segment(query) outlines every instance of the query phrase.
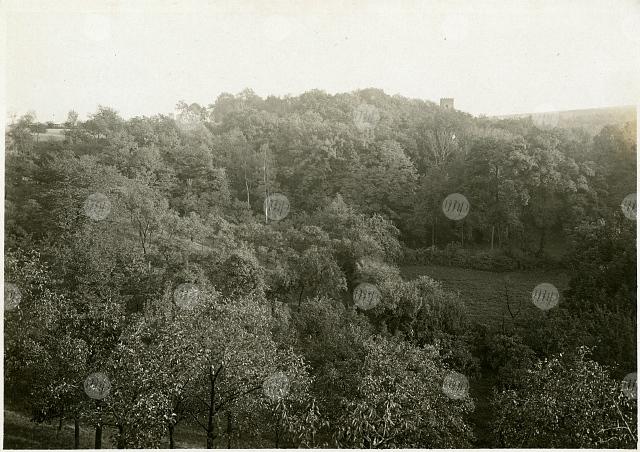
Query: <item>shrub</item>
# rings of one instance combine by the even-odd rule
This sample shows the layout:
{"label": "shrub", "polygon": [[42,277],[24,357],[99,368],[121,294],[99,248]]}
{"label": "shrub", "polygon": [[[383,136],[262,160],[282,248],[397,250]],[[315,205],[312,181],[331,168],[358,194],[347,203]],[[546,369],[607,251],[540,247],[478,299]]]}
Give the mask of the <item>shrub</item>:
{"label": "shrub", "polygon": [[465,305],[456,294],[444,290],[441,284],[426,275],[410,281],[405,281],[398,277],[385,280],[378,284],[382,294],[382,301],[379,306],[369,311],[369,315],[374,324],[379,326],[383,324],[394,334],[401,334],[409,340],[421,345],[432,343],[437,333],[443,333],[455,335],[464,334],[469,324]]}
{"label": "shrub", "polygon": [[488,368],[497,373],[498,379],[498,383],[501,388],[516,388],[522,383],[524,375],[529,368],[533,365],[535,358],[535,353],[527,346],[522,341],[522,337],[515,335],[510,336],[502,334],[495,334],[488,343],[483,364]]}
{"label": "shrub", "polygon": [[265,288],[264,275],[264,271],[253,254],[243,250],[236,250],[227,259],[212,268],[209,275],[211,281],[222,294],[228,297],[240,296],[254,293],[258,294],[263,292]]}
{"label": "shrub", "polygon": [[480,359],[473,355],[471,346],[472,336],[470,335],[458,336],[441,332],[435,334],[434,343],[440,351],[441,357],[443,361],[447,366],[460,372],[471,379],[480,377],[481,365]]}
{"label": "shrub", "polygon": [[571,236],[572,248],[566,260],[571,271],[571,278],[568,289],[565,293],[566,305],[574,317],[576,325],[585,336],[583,344],[596,346],[592,355],[600,363],[613,366],[620,365],[624,368],[636,368],[637,259],[636,254],[636,223],[613,218],[596,222],[583,224],[575,228]]}
{"label": "shrub", "polygon": [[622,382],[611,379],[607,369],[588,358],[588,348],[579,348],[577,352],[561,354],[537,364],[534,369],[524,373],[522,387],[495,393],[492,403],[495,409],[496,421],[494,428],[498,447],[541,448],[635,448],[637,433],[637,401],[629,399],[622,392]]}
{"label": "shrub", "polygon": [[438,350],[434,348],[418,348],[401,341],[378,338],[367,341],[365,362],[359,371],[359,384],[353,398],[343,404],[342,417],[336,426],[335,438],[339,447],[358,448],[408,448],[469,447],[473,438],[472,430],[465,420],[465,415],[474,409],[473,400],[468,396],[460,400],[449,399],[441,389],[447,370],[440,361]]}

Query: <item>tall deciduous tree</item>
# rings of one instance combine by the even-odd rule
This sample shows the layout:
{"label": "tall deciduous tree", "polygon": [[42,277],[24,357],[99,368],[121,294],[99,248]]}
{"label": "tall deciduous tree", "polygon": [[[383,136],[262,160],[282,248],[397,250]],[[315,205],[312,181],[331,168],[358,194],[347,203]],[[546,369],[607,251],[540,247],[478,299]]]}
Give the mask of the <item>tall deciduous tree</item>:
{"label": "tall deciduous tree", "polygon": [[359,373],[360,380],[355,397],[344,406],[344,413],[335,436],[338,444],[343,447],[376,448],[413,447],[417,445],[424,447],[469,447],[473,436],[470,426],[464,421],[464,416],[475,407],[468,395],[460,400],[450,400],[441,388],[447,371],[438,361],[437,350],[415,348],[400,341],[380,339],[372,339],[366,345],[366,356],[364,364]]}
{"label": "tall deciduous tree", "polygon": [[496,410],[494,429],[500,447],[520,447],[543,448],[564,447],[587,448],[634,448],[637,441],[637,402],[628,398],[622,391],[622,382],[611,379],[607,370],[590,359],[586,350],[581,349],[575,352],[565,353],[540,363],[527,373],[521,390],[507,390],[497,394],[493,402]]}

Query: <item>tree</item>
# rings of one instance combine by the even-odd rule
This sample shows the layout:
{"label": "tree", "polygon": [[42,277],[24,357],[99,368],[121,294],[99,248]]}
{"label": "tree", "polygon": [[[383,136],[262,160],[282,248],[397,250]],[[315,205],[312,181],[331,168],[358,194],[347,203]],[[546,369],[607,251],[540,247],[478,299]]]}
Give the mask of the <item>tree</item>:
{"label": "tree", "polygon": [[353,282],[355,275],[355,263],[364,258],[377,259],[383,261],[394,262],[401,256],[401,247],[398,239],[399,233],[393,222],[379,215],[368,216],[360,213],[346,203],[339,194],[327,205],[313,214],[308,221],[326,231],[333,243],[334,254],[340,267],[345,274],[349,285]]}
{"label": "tree", "polygon": [[82,134],[78,129],[79,123],[78,119],[79,117],[78,113],[74,110],[70,110],[67,115],[67,118],[64,124],[65,129],[64,133],[67,140],[71,141],[72,144],[74,144],[80,139]]}
{"label": "tree", "polygon": [[94,139],[105,139],[113,133],[121,130],[124,125],[124,121],[114,109],[100,105],[96,113],[92,114],[87,121],[83,123],[82,127],[93,136]]}
{"label": "tree", "polygon": [[[317,400],[318,408],[324,421],[317,433],[316,444],[332,444],[332,437],[344,414],[342,404],[353,397],[360,380],[358,369],[362,368],[366,354],[364,343],[371,334],[372,328],[364,316],[357,314],[355,310],[346,307],[339,301],[326,298],[307,299],[304,309],[292,311],[290,332],[294,335],[293,346],[298,354],[302,355],[310,367],[310,373],[313,378],[311,392]],[[285,337],[291,340],[291,333]]]}
{"label": "tree", "polygon": [[552,228],[574,220],[578,213],[577,204],[570,201],[578,192],[576,180],[580,174],[580,167],[571,159],[564,156],[557,147],[558,141],[552,136],[541,133],[528,138],[532,141],[527,147],[511,154],[514,175],[518,180],[525,202],[523,218],[527,225],[533,226],[539,233],[539,241],[536,254],[541,255],[544,251],[546,240]]}
{"label": "tree", "polygon": [[[299,356],[289,363],[287,372],[277,372],[269,376],[263,383],[263,397],[247,399],[244,404],[236,404],[235,410],[236,428],[243,436],[252,438],[256,445],[263,445],[265,439],[269,440],[275,448],[286,447],[316,447],[316,435],[321,425],[321,415],[317,403],[310,393],[311,379],[307,372],[307,367]],[[227,428],[227,436],[231,429]]]}
{"label": "tree", "polygon": [[191,389],[194,411],[193,419],[207,434],[206,448],[212,448],[216,439],[220,436],[220,426],[227,411],[251,398],[257,398],[267,377],[280,370],[293,377],[300,371],[293,370],[301,363],[290,350],[278,350],[271,336],[270,328],[271,318],[265,302],[261,303],[257,297],[226,299],[201,291],[199,298],[199,305],[188,322],[196,321],[193,336],[196,345],[189,357],[195,377]]}
{"label": "tree", "polygon": [[633,448],[637,441],[637,402],[624,395],[621,389],[621,382],[611,379],[606,369],[589,359],[588,350],[582,348],[573,353],[564,353],[541,362],[528,371],[520,389],[506,390],[496,394],[493,402],[496,412],[495,433],[498,447],[552,448],[557,447],[590,448]]}
{"label": "tree", "polygon": [[568,290],[564,294],[567,308],[572,314],[575,328],[584,334],[580,343],[594,347],[592,352],[595,360],[618,369],[636,368],[636,358],[636,303],[631,301],[636,299],[637,293],[636,271],[637,265],[635,248],[629,245],[635,243],[636,225],[618,212],[615,216],[577,226],[571,233],[571,247],[566,258],[571,277]]}
{"label": "tree", "polygon": [[447,370],[439,363],[437,350],[415,348],[401,341],[377,338],[366,343],[366,356],[355,398],[345,404],[343,417],[337,425],[336,440],[340,447],[378,448],[413,447],[417,445],[428,448],[439,447],[469,447],[473,436],[470,428],[464,420],[464,415],[473,409],[474,405],[468,395],[460,401],[449,399],[443,391],[442,386]]}
{"label": "tree", "polygon": [[215,163],[225,167],[230,179],[230,186],[234,195],[239,199],[245,200],[248,207],[252,207],[253,198],[259,196],[256,189],[260,176],[260,156],[254,152],[244,136],[239,129],[234,129],[215,137],[213,144],[215,154],[220,160]]}
{"label": "tree", "polygon": [[122,190],[122,195],[123,205],[129,217],[130,222],[137,235],[139,243],[145,256],[151,251],[151,244],[156,235],[160,230],[163,224],[164,219],[169,213],[168,201],[161,195],[141,181],[137,180],[131,180],[126,182]]}
{"label": "tree", "polygon": [[49,422],[58,418],[61,427],[64,420],[73,419],[75,428],[75,448],[79,447],[80,422],[88,411],[88,399],[82,391],[82,383],[86,375],[90,351],[85,341],[74,334],[74,327],[83,317],[65,297],[55,291],[51,273],[36,251],[26,253],[19,251],[8,252],[5,260],[6,282],[11,281],[19,289],[20,303],[15,311],[5,311],[5,331],[7,335],[5,345],[5,387],[8,394],[19,395],[26,401],[36,422]]}
{"label": "tree", "polygon": [[349,203],[360,207],[363,212],[369,214],[378,213],[396,221],[400,220],[408,214],[409,203],[413,196],[417,175],[412,163],[398,143],[394,141],[385,141],[368,153],[362,156],[359,162],[355,164],[349,179],[345,181],[342,192]]}
{"label": "tree", "polygon": [[248,296],[263,296],[265,288],[263,270],[254,255],[248,250],[234,250],[227,258],[209,267],[208,272],[209,279],[220,293],[227,297]]}
{"label": "tree", "polygon": [[526,146],[523,139],[505,141],[492,138],[482,138],[473,143],[466,159],[462,187],[462,191],[468,194],[469,201],[472,206],[469,219],[476,228],[483,230],[490,228],[490,243],[493,251],[497,231],[498,244],[502,242],[502,237],[508,237],[508,230],[519,227],[522,207],[528,200],[527,194],[522,191],[512,167],[512,155],[523,150]]}
{"label": "tree", "polygon": [[19,118],[17,122],[8,126],[5,134],[7,145],[7,151],[14,152],[24,153],[31,150],[34,144],[31,128],[34,126],[36,119],[34,113],[27,113]]}
{"label": "tree", "polygon": [[432,247],[436,247],[438,243],[438,219],[442,225],[446,224],[446,220],[442,218],[442,202],[449,193],[448,185],[450,185],[444,173],[436,169],[428,169],[426,173],[420,177],[414,197],[413,214],[409,221],[409,228],[411,232],[411,237],[417,244],[422,245],[427,243]]}
{"label": "tree", "polygon": [[[176,392],[185,381],[179,375],[175,375],[174,370],[166,365],[173,355],[165,357],[149,352],[160,351],[148,342],[150,325],[145,325],[144,319],[137,322],[132,322],[123,332],[110,360],[111,392],[101,411],[103,425],[111,425],[116,428],[115,442],[119,448],[143,448],[160,447],[163,435],[168,426],[166,414]],[[176,378],[169,381],[168,376]],[[176,366],[179,370],[183,366]]]}
{"label": "tree", "polygon": [[618,209],[623,198],[630,193],[635,193],[636,171],[636,123],[628,122],[623,127],[611,126],[606,126],[593,139],[592,146],[588,155],[590,161],[594,162],[594,182],[598,194],[596,201],[601,211],[610,212]]}
{"label": "tree", "polygon": [[442,333],[457,335],[462,335],[468,327],[469,323],[465,306],[455,294],[445,291],[440,283],[426,276],[422,276],[411,281],[404,281],[400,278],[387,279],[379,283],[383,296],[377,320],[383,321],[391,333],[402,332],[408,339],[422,346],[431,343]]}

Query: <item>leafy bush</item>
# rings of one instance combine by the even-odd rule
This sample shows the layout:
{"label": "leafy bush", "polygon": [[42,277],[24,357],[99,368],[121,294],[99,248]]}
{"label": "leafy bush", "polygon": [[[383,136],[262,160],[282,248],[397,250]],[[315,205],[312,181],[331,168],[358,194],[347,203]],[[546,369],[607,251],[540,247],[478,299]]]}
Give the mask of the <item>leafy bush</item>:
{"label": "leafy bush", "polygon": [[450,400],[441,389],[447,371],[439,360],[439,351],[434,348],[416,348],[402,341],[378,338],[367,341],[365,362],[359,372],[359,384],[354,398],[344,403],[342,418],[336,426],[335,438],[339,447],[359,448],[458,447],[469,447],[473,438],[471,429],[464,417],[475,408],[473,402],[468,396],[461,400]]}
{"label": "leafy bush", "polygon": [[[292,310],[292,330],[295,335],[294,342],[296,350],[310,366],[310,372],[313,377],[312,390],[318,402],[318,406],[324,417],[332,426],[339,425],[338,420],[342,413],[340,406],[341,401],[352,397],[358,384],[358,371],[363,365],[365,354],[365,343],[371,334],[371,327],[364,316],[356,314],[355,310],[345,308],[342,303],[325,298],[309,299],[302,310]],[[321,430],[320,435],[327,442],[333,433],[333,429]]]}
{"label": "leafy bush", "polygon": [[637,296],[636,228],[635,224],[624,218],[615,217],[591,223],[583,224],[574,230],[572,236],[572,249],[566,259],[572,274],[568,289],[565,293],[566,304],[575,319],[576,326],[585,336],[581,344],[594,346],[593,356],[598,362],[612,366],[619,365],[623,368],[636,368],[636,328]]}
{"label": "leafy bush", "polygon": [[589,358],[587,348],[580,348],[574,353],[561,354],[537,364],[534,369],[524,373],[521,389],[511,389],[496,393],[492,402],[496,415],[494,430],[498,447],[555,448],[635,448],[637,435],[637,400],[628,399],[621,391],[622,383],[610,378],[608,370]]}
{"label": "leafy bush", "polygon": [[469,323],[465,306],[456,294],[446,291],[439,282],[427,276],[421,276],[410,281],[406,281],[390,272],[391,277],[378,282],[378,286],[382,294],[382,300],[380,304],[369,311],[368,315],[374,324],[393,334],[401,334],[407,339],[419,345],[432,344],[436,334],[441,333],[460,335],[464,333]]}
{"label": "leafy bush", "polygon": [[243,250],[236,250],[227,259],[213,267],[209,273],[209,278],[219,292],[228,297],[241,296],[251,294],[260,294],[265,290],[264,272],[257,259],[251,252]]}
{"label": "leafy bush", "polygon": [[502,334],[495,334],[487,344],[486,354],[484,356],[484,363],[488,368],[497,373],[498,379],[498,383],[501,388],[515,388],[519,387],[527,370],[532,366],[535,360],[535,353],[527,346],[522,342],[522,338],[516,335],[510,336]]}
{"label": "leafy bush", "polygon": [[479,358],[473,355],[472,351],[473,347],[471,346],[472,336],[467,334],[462,336],[458,335],[454,335],[442,332],[436,332],[434,339],[434,345],[439,349],[442,360],[449,367],[462,373],[470,379],[479,378],[481,373],[481,362]]}

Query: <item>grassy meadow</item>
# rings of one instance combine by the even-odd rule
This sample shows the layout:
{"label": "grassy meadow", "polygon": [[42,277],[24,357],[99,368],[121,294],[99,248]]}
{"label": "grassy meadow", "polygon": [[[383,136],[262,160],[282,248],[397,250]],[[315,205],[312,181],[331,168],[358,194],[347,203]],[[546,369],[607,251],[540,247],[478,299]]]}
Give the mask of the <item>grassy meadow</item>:
{"label": "grassy meadow", "polygon": [[467,307],[471,320],[477,323],[486,325],[492,328],[500,328],[504,319],[505,323],[511,319],[505,300],[508,295],[512,312],[518,313],[518,318],[545,315],[532,302],[531,294],[535,286],[546,281],[556,286],[560,293],[568,286],[568,276],[565,272],[535,270],[531,271],[518,271],[501,273],[444,266],[426,265],[401,266],[402,276],[406,279],[413,279],[425,274],[441,282],[445,289],[458,293]]}

